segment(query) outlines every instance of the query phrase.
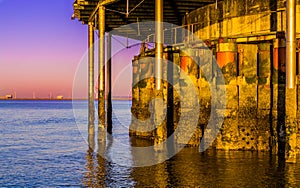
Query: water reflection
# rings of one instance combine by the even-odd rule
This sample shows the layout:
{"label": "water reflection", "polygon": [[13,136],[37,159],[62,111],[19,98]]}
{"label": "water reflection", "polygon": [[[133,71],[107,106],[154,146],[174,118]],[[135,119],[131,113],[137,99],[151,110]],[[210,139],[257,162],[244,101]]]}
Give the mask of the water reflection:
{"label": "water reflection", "polygon": [[[165,162],[156,165],[145,167],[124,167],[107,161],[97,153],[97,155],[89,149],[86,156],[86,174],[83,181],[84,185],[90,187],[170,187],[185,186],[192,187],[196,186],[201,187],[300,187],[300,164],[285,164],[284,161],[278,160],[277,156],[266,152],[236,151],[222,151],[208,150],[202,153],[198,153],[198,148],[184,148],[181,152]],[[152,144],[145,140],[131,139],[132,146],[143,146]],[[135,155],[140,155],[134,152],[132,159],[133,161]],[[108,148],[105,152],[109,152]],[[148,154],[140,154],[145,156]]]}

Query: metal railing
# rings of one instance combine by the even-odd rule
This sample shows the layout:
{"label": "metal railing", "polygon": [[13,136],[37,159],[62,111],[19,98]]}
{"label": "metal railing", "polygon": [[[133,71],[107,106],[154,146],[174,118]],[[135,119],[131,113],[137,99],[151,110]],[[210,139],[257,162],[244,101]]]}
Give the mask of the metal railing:
{"label": "metal railing", "polygon": [[[218,37],[211,34],[212,30],[213,24],[206,20],[207,21],[189,24],[166,29],[162,32],[164,32],[164,43],[172,45],[179,45],[191,43],[201,40],[213,40],[222,36],[222,31],[219,26],[215,26],[220,33]],[[278,25],[277,31],[283,31],[285,27],[283,25],[284,15],[285,9],[281,9],[276,11],[271,11],[265,12],[258,17],[254,18],[250,20],[242,27],[236,29],[234,34],[230,34],[222,37],[232,38],[237,38],[250,36],[257,35],[263,35],[274,34],[274,32],[271,32],[270,29],[257,29],[257,21],[265,17],[269,16],[273,13],[276,12],[280,18],[280,21]],[[155,33],[148,35],[144,42],[151,43],[155,43]],[[252,24],[255,29],[247,32],[243,31]],[[202,32],[195,33],[198,31],[205,28],[207,26],[207,31],[204,37]],[[232,19],[234,17],[226,17],[222,21],[224,25],[224,21]],[[270,25],[271,28],[271,22]]]}

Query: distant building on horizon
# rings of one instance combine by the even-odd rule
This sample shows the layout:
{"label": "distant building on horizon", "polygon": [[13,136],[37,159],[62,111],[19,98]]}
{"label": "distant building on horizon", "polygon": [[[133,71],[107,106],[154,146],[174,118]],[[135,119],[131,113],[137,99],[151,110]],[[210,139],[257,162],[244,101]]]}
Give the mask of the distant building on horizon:
{"label": "distant building on horizon", "polygon": [[13,95],[12,94],[8,94],[4,96],[0,96],[0,99],[13,99]]}
{"label": "distant building on horizon", "polygon": [[58,100],[62,100],[64,97],[61,95],[59,95],[55,98]]}
{"label": "distant building on horizon", "polygon": [[4,96],[6,97],[4,98],[9,99],[13,99],[13,95],[12,94],[8,94]]}

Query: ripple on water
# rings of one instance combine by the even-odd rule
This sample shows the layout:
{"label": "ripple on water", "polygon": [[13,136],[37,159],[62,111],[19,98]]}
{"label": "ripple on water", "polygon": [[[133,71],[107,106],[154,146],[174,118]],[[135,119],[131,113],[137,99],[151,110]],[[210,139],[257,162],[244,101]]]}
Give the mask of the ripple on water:
{"label": "ripple on water", "polygon": [[[230,151],[229,152],[209,150],[203,153],[199,153],[197,148],[185,148],[171,159],[162,163],[152,166],[135,168],[121,166],[105,160],[95,153],[89,151],[79,129],[86,130],[86,114],[82,113],[76,120],[84,126],[78,128],[73,117],[71,101],[66,102],[36,101],[31,103],[27,101],[7,102],[0,101],[0,167],[0,187],[32,187],[36,186],[43,187],[78,186],[101,187],[199,187],[300,187],[300,163],[292,165],[278,162],[277,157],[268,153],[254,152]],[[117,101],[114,105],[117,110],[114,119],[114,137],[127,146],[116,145],[114,149],[120,153],[129,152],[128,158],[119,157],[120,160],[128,160],[128,163],[132,163],[133,154],[130,154],[130,140],[128,136],[128,126],[130,122],[130,107],[127,102]],[[81,111],[84,112],[87,105],[83,102],[80,102]]]}

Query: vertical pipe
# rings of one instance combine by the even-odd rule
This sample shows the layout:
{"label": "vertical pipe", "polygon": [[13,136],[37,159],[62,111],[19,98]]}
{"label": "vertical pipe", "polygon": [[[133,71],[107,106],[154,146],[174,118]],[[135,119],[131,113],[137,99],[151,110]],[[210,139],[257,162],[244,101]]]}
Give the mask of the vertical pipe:
{"label": "vertical pipe", "polygon": [[273,111],[277,110],[274,107],[274,84],[273,80],[274,74],[274,45],[275,44],[271,43],[270,48],[270,70],[269,68],[270,74],[270,109],[269,114],[270,132],[271,138],[269,138],[270,152],[271,154],[273,150],[274,151],[275,142],[276,134],[275,130],[276,130],[274,119],[275,119],[273,113],[274,115]]}
{"label": "vertical pipe", "polygon": [[107,91],[108,89],[107,98],[107,129],[108,133],[112,134],[112,98],[111,87],[112,81],[111,74],[112,70],[111,63],[112,65],[111,52],[111,35],[112,34],[108,33],[107,38]]}
{"label": "vertical pipe", "polygon": [[283,11],[281,11],[281,30],[279,31],[284,31],[283,28]]}
{"label": "vertical pipe", "polygon": [[[270,12],[271,10],[270,21],[270,31],[277,31],[277,0],[270,0],[269,2]],[[282,16],[282,11],[281,14]],[[282,19],[281,20],[282,22]]]}
{"label": "vertical pipe", "polygon": [[156,81],[155,86],[156,90],[160,90],[161,89],[162,81],[162,68],[163,50],[163,7],[163,0],[155,0],[155,36],[156,40],[154,41],[156,42],[155,57],[156,61],[155,62],[155,73]]}
{"label": "vertical pipe", "polygon": [[287,12],[286,16],[287,23],[286,21],[287,26],[286,41],[286,54],[287,72],[286,83],[288,88],[294,88],[295,84],[296,66],[296,1],[294,0],[287,0],[287,6],[286,8]]}
{"label": "vertical pipe", "polygon": [[130,16],[129,15],[129,0],[127,0],[126,7],[126,17]]}
{"label": "vertical pipe", "polygon": [[[88,105],[88,112],[89,126],[94,126],[94,115],[95,111],[94,106],[94,30],[93,23],[91,22],[89,22],[88,27]],[[93,130],[92,127],[88,127],[91,128],[91,132]]]}
{"label": "vertical pipe", "polygon": [[99,24],[99,66],[98,89],[98,126],[104,128],[105,126],[105,45],[105,10],[103,6],[100,6],[99,9],[99,20],[98,18]]}
{"label": "vertical pipe", "polygon": [[[207,34],[208,34],[207,39],[210,39],[210,28],[211,30],[210,25],[210,10],[208,7],[207,12],[207,31],[208,29]],[[201,39],[201,36],[200,37]]]}
{"label": "vertical pipe", "polygon": [[286,102],[285,106],[286,112],[285,117],[286,115],[286,130],[284,130],[288,133],[286,137],[286,149],[285,154],[286,162],[290,162],[295,163],[296,161],[296,156],[297,134],[297,125],[295,121],[297,109],[297,98],[295,86],[296,64],[296,0],[287,0],[287,9],[286,7],[287,17],[286,16],[287,23],[286,46],[286,61],[287,65],[286,80],[286,85],[287,85],[285,102]]}
{"label": "vertical pipe", "polygon": [[173,89],[174,81],[173,70],[174,72],[173,64],[174,60],[172,46],[170,46],[169,45],[168,50],[167,75],[168,84],[167,99],[167,137],[169,137],[173,134],[174,130],[174,93]]}
{"label": "vertical pipe", "polygon": [[94,125],[95,116],[94,99],[94,27],[92,22],[89,22],[88,27],[88,140],[89,148],[93,150],[94,150],[95,143],[94,142],[95,137],[94,134],[95,130]]}
{"label": "vertical pipe", "polygon": [[300,40],[299,38],[297,43],[298,51],[298,75],[300,75]]}

